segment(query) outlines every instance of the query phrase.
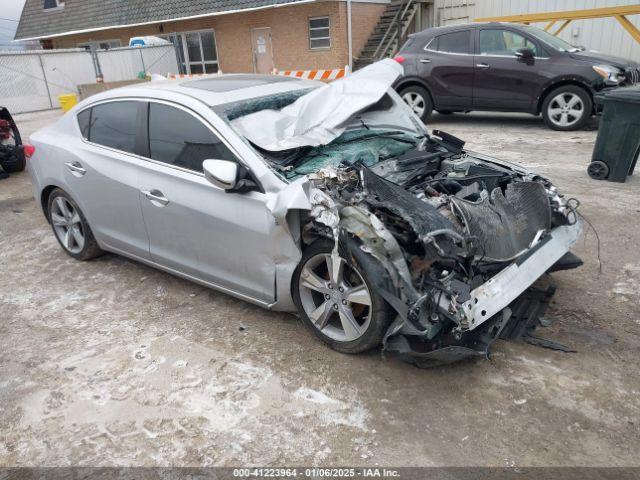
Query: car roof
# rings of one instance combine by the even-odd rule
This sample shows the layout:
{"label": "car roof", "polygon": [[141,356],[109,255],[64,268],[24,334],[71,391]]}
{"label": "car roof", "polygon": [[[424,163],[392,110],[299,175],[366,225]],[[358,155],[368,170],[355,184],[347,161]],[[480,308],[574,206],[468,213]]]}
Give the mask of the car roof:
{"label": "car roof", "polygon": [[502,22],[481,22],[477,23],[470,23],[450,25],[431,27],[415,33],[409,36],[435,36],[443,33],[482,27],[490,26],[497,27],[510,27],[521,28],[524,26],[518,23]]}
{"label": "car roof", "polygon": [[95,101],[131,96],[148,96],[152,98],[165,98],[167,91],[186,95],[198,99],[209,106],[213,106],[302,89],[316,88],[323,85],[323,82],[273,75],[245,74],[213,74],[195,78],[181,78],[144,82],[114,89],[89,97],[91,104]]}

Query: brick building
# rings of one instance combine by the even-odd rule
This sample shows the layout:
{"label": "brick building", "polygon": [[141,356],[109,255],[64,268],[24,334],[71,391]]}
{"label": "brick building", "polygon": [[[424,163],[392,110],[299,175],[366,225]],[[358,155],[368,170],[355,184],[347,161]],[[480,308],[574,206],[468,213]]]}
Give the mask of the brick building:
{"label": "brick building", "polygon": [[98,48],[111,48],[128,45],[130,38],[136,36],[159,36],[172,41],[183,60],[186,73],[214,72],[220,70],[226,73],[239,72],[268,72],[274,67],[281,69],[319,69],[338,68],[349,64],[349,7],[351,11],[351,53],[356,61],[382,18],[387,16],[393,2],[389,0],[190,0],[26,0],[15,39],[38,39],[45,48],[61,48],[88,47],[93,44]]}

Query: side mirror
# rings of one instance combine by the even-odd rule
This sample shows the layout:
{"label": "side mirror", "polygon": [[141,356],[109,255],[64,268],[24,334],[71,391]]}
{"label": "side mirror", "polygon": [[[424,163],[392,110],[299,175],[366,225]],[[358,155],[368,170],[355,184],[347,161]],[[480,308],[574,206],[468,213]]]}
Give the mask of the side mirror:
{"label": "side mirror", "polygon": [[515,53],[515,56],[520,60],[528,62],[533,61],[535,56],[533,50],[530,48],[520,48],[522,49],[518,49]]}
{"label": "side mirror", "polygon": [[214,160],[210,159],[203,162],[203,169],[205,177],[210,182],[216,186],[225,190],[230,190],[235,188],[238,177],[238,164],[234,162],[225,160]]}

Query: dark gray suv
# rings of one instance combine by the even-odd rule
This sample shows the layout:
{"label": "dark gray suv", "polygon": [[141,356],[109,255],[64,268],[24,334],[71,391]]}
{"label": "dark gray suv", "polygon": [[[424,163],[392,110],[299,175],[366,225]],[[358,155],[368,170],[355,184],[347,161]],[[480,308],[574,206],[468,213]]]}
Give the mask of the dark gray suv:
{"label": "dark gray suv", "polygon": [[581,128],[595,111],[593,94],[604,89],[630,85],[640,82],[640,65],[635,62],[574,47],[563,40],[537,28],[525,25],[502,23],[480,23],[433,28],[411,35],[395,58],[404,66],[405,75],[395,83],[395,89],[424,121],[434,109],[441,113],[476,110],[491,111],[526,112],[536,115],[541,114],[549,127],[555,130],[575,130]]}

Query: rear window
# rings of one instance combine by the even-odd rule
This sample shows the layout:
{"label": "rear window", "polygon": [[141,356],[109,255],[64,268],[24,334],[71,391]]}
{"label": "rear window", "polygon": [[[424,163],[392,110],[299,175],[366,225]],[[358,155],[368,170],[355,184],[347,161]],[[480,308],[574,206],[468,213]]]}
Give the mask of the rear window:
{"label": "rear window", "polygon": [[83,138],[88,139],[89,137],[89,132],[91,116],[91,109],[86,109],[78,114],[77,117],[78,124],[80,128]]}
{"label": "rear window", "polygon": [[452,53],[467,54],[471,53],[471,30],[464,30],[466,31],[455,32],[441,35],[433,39],[428,46],[428,49],[446,53]]}
{"label": "rear window", "polygon": [[403,45],[400,50],[400,52],[408,51],[415,42],[415,38],[413,37],[409,37]]}
{"label": "rear window", "polygon": [[127,101],[120,102],[111,102],[96,106],[91,109],[90,124],[88,135],[91,142],[123,151],[131,153],[135,153],[135,142],[137,126],[137,117],[139,102]]}

